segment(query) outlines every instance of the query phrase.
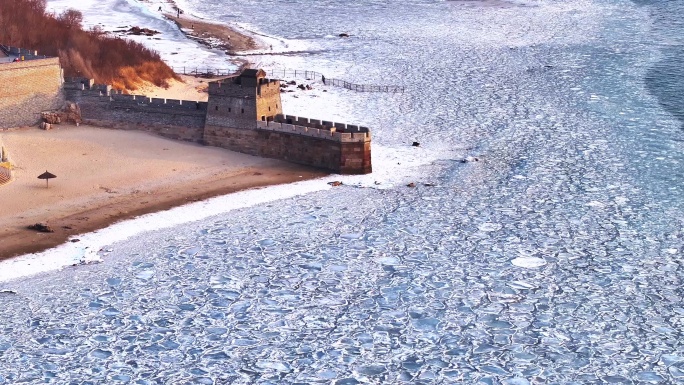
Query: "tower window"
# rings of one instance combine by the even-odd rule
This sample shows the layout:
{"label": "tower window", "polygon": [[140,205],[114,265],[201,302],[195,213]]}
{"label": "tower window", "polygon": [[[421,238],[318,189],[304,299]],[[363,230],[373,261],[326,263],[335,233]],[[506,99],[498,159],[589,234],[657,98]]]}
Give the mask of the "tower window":
{"label": "tower window", "polygon": [[269,105],[268,109],[269,113],[271,111],[271,107]]}
{"label": "tower window", "polygon": [[217,106],[215,106],[215,110],[218,111],[219,109],[219,107]]}
{"label": "tower window", "polygon": [[244,113],[244,109],[245,108],[241,109],[241,113],[245,114]]}
{"label": "tower window", "polygon": [[232,112],[230,111],[232,110],[229,106],[228,111],[228,112]]}

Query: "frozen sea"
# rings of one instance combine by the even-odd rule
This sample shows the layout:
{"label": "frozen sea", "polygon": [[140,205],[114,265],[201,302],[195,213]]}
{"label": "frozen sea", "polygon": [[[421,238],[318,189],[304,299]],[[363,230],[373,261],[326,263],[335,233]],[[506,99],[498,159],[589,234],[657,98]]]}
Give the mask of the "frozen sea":
{"label": "frozen sea", "polygon": [[[133,384],[664,384],[684,383],[684,268],[682,258],[684,246],[684,98],[684,1],[569,0],[473,1],[308,1],[244,0],[240,2],[177,1],[187,14],[235,24],[275,42],[273,49],[248,58],[266,68],[306,68],[358,83],[405,85],[404,95],[357,93],[315,85],[311,93],[285,93],[284,107],[288,113],[366,124],[373,129],[374,174],[364,177],[336,177],[237,194],[177,211],[167,217],[153,216],[100,232],[103,262],[1,282],[0,309],[0,383]],[[146,9],[134,0],[95,1],[105,13],[106,4]],[[342,179],[346,185],[330,189],[325,181]]]}

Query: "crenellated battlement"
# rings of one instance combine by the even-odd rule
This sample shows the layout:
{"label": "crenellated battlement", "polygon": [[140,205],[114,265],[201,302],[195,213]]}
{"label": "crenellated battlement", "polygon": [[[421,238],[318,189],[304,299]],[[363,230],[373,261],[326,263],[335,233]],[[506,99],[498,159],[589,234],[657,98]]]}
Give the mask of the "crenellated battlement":
{"label": "crenellated battlement", "polygon": [[4,53],[11,58],[14,57],[21,61],[29,61],[31,60],[46,59],[50,57],[43,55],[39,55],[38,51],[15,47],[0,45],[0,50]]}
{"label": "crenellated battlement", "polygon": [[364,174],[372,171],[370,151],[371,133],[368,127],[283,114],[280,93],[280,80],[266,78],[264,71],[249,69],[240,75],[209,83],[209,98],[207,102],[149,97],[142,95],[125,94],[107,85],[95,84],[94,80],[80,77],[66,79],[63,87],[68,99],[79,104],[84,122],[112,128],[146,130],[166,137],[203,143],[253,155],[281,159],[322,168],[345,174]]}
{"label": "crenellated battlement", "polygon": [[[338,131],[336,127],[324,128],[319,128],[295,124],[282,123],[275,121],[257,121],[257,128],[262,130],[284,132],[300,135],[314,137],[339,142],[357,142],[361,143],[371,141],[370,131],[366,128],[366,131],[348,131],[344,130]],[[352,126],[358,129],[358,126]]]}
{"label": "crenellated battlement", "polygon": [[221,96],[242,95],[252,95],[259,94],[264,91],[275,90],[280,91],[280,81],[277,79],[269,79],[263,78],[254,86],[244,84],[244,82],[235,81],[240,77],[232,77],[209,83],[208,91],[209,95]]}
{"label": "crenellated battlement", "polygon": [[274,119],[274,122],[278,123],[291,124],[307,127],[323,130],[334,131],[341,133],[366,133],[370,134],[370,129],[366,127],[361,126],[314,119],[289,115],[277,114]]}
{"label": "crenellated battlement", "polygon": [[115,102],[120,106],[128,102],[132,106],[156,108],[178,109],[200,111],[206,111],[208,103],[190,100],[169,99],[148,97],[144,95],[126,94],[119,90],[114,89],[109,85],[95,84],[93,79],[83,78],[66,78],[63,89],[71,91],[80,91],[81,96],[92,97],[109,97],[109,101]]}

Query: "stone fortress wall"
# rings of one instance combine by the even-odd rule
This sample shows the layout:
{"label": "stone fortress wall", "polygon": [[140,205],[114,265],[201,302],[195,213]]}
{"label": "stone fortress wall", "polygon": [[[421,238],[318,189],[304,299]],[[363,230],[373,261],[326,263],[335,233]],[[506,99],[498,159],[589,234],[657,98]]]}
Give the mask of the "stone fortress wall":
{"label": "stone fortress wall", "polygon": [[91,125],[119,129],[148,131],[172,139],[201,143],[203,139],[203,134],[208,103],[192,101],[171,99],[151,98],[145,96],[124,94],[111,89],[110,85],[96,85],[92,79],[82,78],[66,78],[64,85],[64,89],[67,100],[77,103],[80,108],[83,122]]}
{"label": "stone fortress wall", "polygon": [[211,125],[229,127],[255,127],[257,119],[265,120],[283,112],[280,100],[280,81],[262,78],[258,80],[250,78],[234,77],[221,81],[209,82],[209,102],[207,118],[207,124]]}
{"label": "stone fortress wall", "polygon": [[266,78],[263,70],[247,69],[238,76],[209,84],[209,103],[203,143],[257,156],[280,159],[321,168],[344,174],[365,174],[371,172],[370,131],[366,127],[364,133],[356,126],[341,124],[328,128],[321,126],[311,126],[311,119],[297,118],[297,124],[292,124],[292,118],[282,114],[282,104],[280,94],[280,81]]}
{"label": "stone fortress wall", "polygon": [[346,174],[363,174],[371,172],[370,131],[364,127],[283,115],[279,80],[265,78],[263,70],[245,70],[242,74],[209,84],[209,102],[153,98],[139,95],[123,94],[106,85],[95,84],[94,80],[85,78],[69,78],[64,81],[57,57],[0,64],[0,128],[33,125],[39,122],[41,112],[59,109],[69,100],[79,106],[83,123],[117,129],[148,131],[168,138],[206,144],[258,156],[280,159]]}
{"label": "stone fortress wall", "polygon": [[41,111],[53,110],[62,106],[64,102],[64,96],[62,91],[63,75],[58,58],[45,58],[37,55],[36,51],[29,51],[0,46],[5,54],[24,56],[24,61],[0,63],[0,129],[32,125],[39,123]]}

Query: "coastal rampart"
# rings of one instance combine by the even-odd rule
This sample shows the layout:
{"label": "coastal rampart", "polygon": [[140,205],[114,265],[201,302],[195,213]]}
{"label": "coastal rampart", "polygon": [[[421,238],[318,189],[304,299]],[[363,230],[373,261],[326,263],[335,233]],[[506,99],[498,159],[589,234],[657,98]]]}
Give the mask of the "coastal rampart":
{"label": "coastal rampart", "polygon": [[257,156],[279,159],[324,169],[343,174],[363,174],[371,172],[371,134],[368,128],[354,125],[324,121],[282,114],[282,106],[280,98],[280,81],[265,79],[260,71],[249,70],[248,74],[209,84],[209,102],[149,98],[145,96],[123,94],[114,90],[110,86],[94,84],[94,80],[82,78],[70,78],[63,84],[67,99],[79,105],[83,122],[92,125],[120,129],[148,131],[169,138],[196,142]]}
{"label": "coastal rampart", "polygon": [[[329,129],[310,127],[303,125],[282,123],[274,121],[257,121],[254,128],[243,128],[209,125],[205,128],[205,143],[211,145],[257,156],[286,160],[295,163],[324,168],[342,174],[364,174],[372,172],[371,157],[371,136],[369,131],[366,127],[364,132],[360,131],[357,126],[350,126],[358,129],[352,132],[337,131],[335,127]],[[302,121],[311,124],[309,119],[303,118],[298,118]]]}
{"label": "coastal rampart", "polygon": [[0,64],[0,129],[32,125],[38,124],[41,112],[55,109],[63,106],[64,100],[62,89],[63,76],[58,57],[37,59],[5,63]]}
{"label": "coastal rampart", "polygon": [[96,85],[91,79],[79,78],[68,78],[64,85],[67,99],[79,105],[84,123],[104,127],[120,129],[148,131],[172,139],[201,143],[203,139],[203,134],[207,109],[207,103],[194,101],[171,99],[151,98],[145,96],[124,94],[112,89],[107,85]]}

